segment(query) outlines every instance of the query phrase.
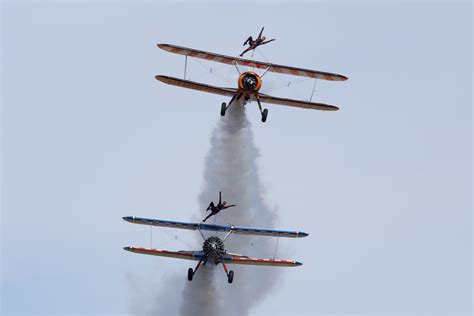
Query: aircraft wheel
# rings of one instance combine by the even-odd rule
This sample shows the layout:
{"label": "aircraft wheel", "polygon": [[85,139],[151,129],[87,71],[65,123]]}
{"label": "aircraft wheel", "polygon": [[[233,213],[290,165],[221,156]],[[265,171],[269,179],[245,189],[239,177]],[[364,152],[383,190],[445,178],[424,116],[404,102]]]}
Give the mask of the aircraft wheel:
{"label": "aircraft wheel", "polygon": [[221,113],[220,111],[221,116],[225,116],[226,110],[226,104],[224,101],[221,106]]}
{"label": "aircraft wheel", "polygon": [[194,272],[192,268],[189,268],[188,271],[188,280],[191,281],[192,281]]}
{"label": "aircraft wheel", "polygon": [[268,114],[268,109],[264,109],[262,113],[262,119],[261,117],[262,122],[266,122],[266,121]]}
{"label": "aircraft wheel", "polygon": [[228,274],[228,283],[232,283],[233,282],[234,272],[235,271],[230,270]]}

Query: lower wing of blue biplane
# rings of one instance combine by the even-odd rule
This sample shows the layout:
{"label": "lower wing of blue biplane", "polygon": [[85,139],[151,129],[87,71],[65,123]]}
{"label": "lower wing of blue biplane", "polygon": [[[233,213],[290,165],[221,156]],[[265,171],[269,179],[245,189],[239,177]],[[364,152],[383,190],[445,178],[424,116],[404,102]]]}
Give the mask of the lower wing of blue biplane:
{"label": "lower wing of blue biplane", "polygon": [[[266,266],[289,267],[299,266],[303,264],[293,260],[271,259],[250,258],[245,256],[230,254],[229,253],[223,256],[223,261],[228,264],[258,265]],[[179,259],[192,260],[198,261],[202,259],[204,255],[202,251],[172,251],[149,248],[133,247],[125,247],[124,250],[136,253],[158,256],[175,258]]]}
{"label": "lower wing of blue biplane", "polygon": [[[126,221],[137,224],[154,226],[181,229],[191,230],[221,232],[228,232],[227,237],[222,241],[218,238],[219,242],[225,241],[230,234],[236,234],[279,237],[299,238],[308,236],[306,232],[255,228],[232,226],[234,225],[221,225],[198,223],[181,222],[157,219],[152,219],[129,216],[122,218]],[[225,267],[225,264],[234,264],[257,265],[269,266],[290,267],[303,265],[301,263],[293,260],[270,259],[252,258],[242,255],[230,253],[224,250],[224,246],[222,243],[222,252],[218,254],[218,259]],[[131,252],[143,254],[189,260],[195,260],[201,262],[206,260],[210,256],[203,251],[172,251],[149,248],[135,247],[125,247],[124,249]],[[216,237],[210,237],[209,240]]]}

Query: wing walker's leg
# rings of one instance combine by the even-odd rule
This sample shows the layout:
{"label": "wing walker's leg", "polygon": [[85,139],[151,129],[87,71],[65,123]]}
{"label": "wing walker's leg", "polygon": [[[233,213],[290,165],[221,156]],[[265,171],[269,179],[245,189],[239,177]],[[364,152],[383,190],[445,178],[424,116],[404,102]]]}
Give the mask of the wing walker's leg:
{"label": "wing walker's leg", "polygon": [[268,113],[268,110],[267,109],[263,109],[262,111],[262,108],[258,95],[256,95],[256,99],[259,107],[259,109],[261,113],[262,119],[261,117],[262,122],[266,122],[267,117]]}

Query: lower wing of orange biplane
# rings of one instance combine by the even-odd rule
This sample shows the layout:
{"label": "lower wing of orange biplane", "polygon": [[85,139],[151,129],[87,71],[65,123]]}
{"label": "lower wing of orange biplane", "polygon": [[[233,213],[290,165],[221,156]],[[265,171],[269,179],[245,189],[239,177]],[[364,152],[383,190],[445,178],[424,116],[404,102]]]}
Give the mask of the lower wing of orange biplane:
{"label": "lower wing of orange biplane", "polygon": [[[199,91],[221,95],[234,98],[229,103],[229,106],[235,98],[238,98],[241,93],[239,89],[218,87],[210,85],[177,78],[168,76],[158,75],[157,74],[156,79],[167,84],[185,88]],[[276,97],[260,93],[252,93],[245,99],[248,100],[266,103],[310,109],[328,111],[335,111],[339,109],[338,107],[322,103],[317,103],[298,100]],[[221,111],[221,114],[225,114],[225,111]]]}

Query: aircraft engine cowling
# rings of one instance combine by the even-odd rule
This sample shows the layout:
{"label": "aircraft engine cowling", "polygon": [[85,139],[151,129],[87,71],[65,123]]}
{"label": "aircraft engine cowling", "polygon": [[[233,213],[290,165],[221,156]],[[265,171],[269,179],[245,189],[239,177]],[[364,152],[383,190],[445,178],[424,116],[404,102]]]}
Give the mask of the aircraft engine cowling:
{"label": "aircraft engine cowling", "polygon": [[205,254],[208,258],[217,259],[221,257],[225,254],[224,242],[219,238],[214,236],[213,236],[205,240],[203,244],[203,250]]}
{"label": "aircraft engine cowling", "polygon": [[261,87],[262,83],[262,80],[260,76],[254,72],[246,72],[242,74],[241,74],[239,78],[239,89],[246,92],[250,92],[254,93],[258,92]]}

